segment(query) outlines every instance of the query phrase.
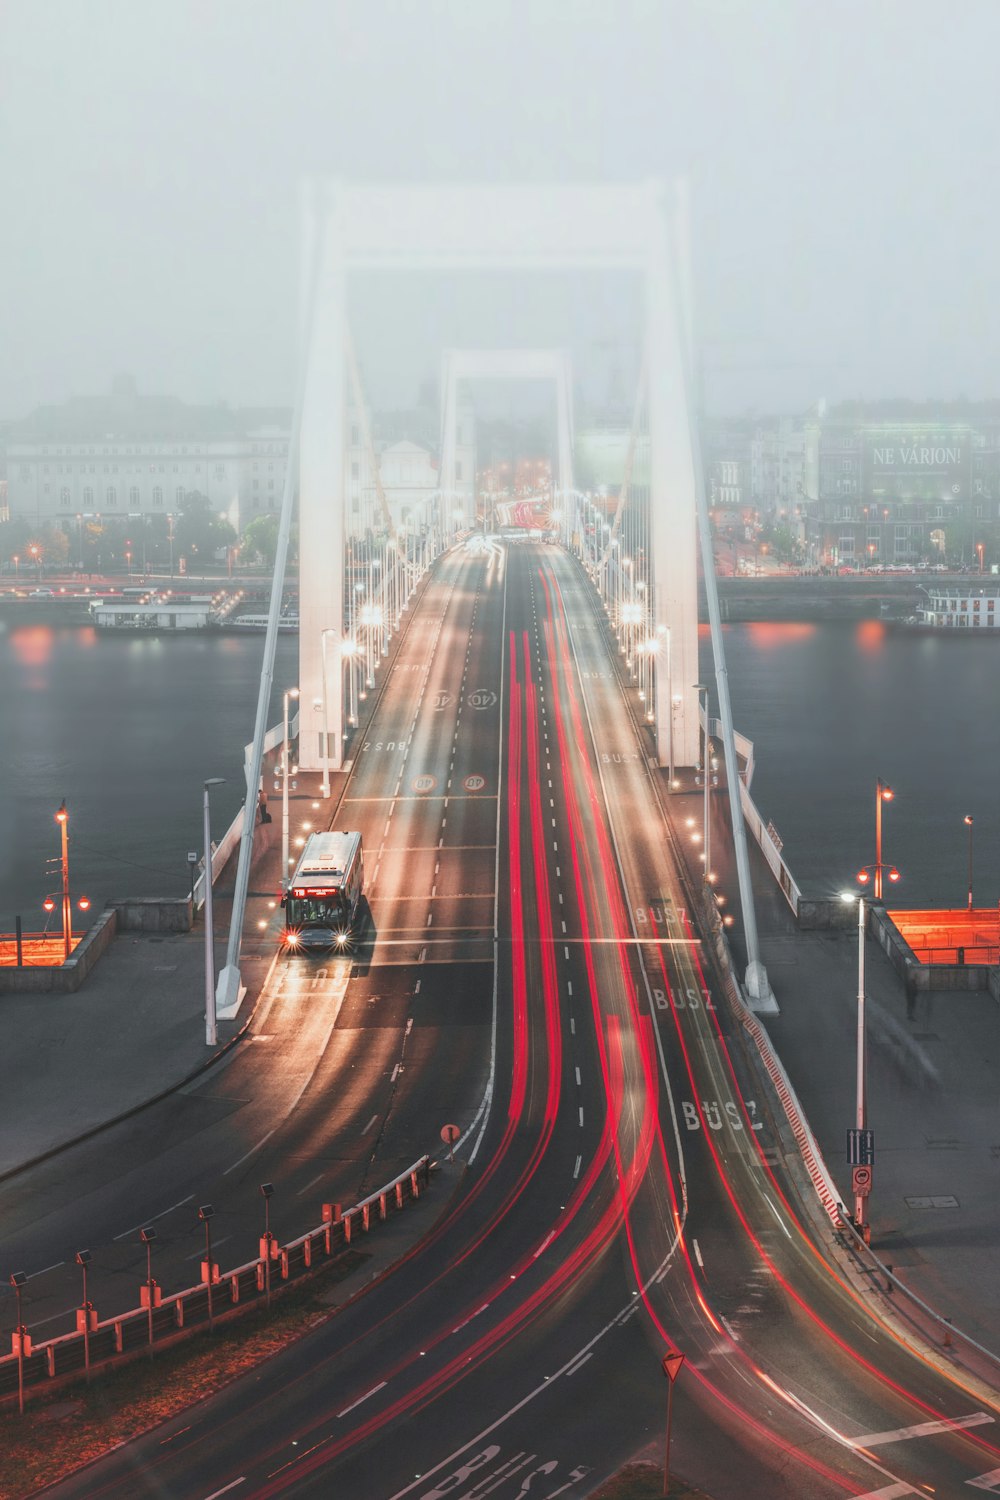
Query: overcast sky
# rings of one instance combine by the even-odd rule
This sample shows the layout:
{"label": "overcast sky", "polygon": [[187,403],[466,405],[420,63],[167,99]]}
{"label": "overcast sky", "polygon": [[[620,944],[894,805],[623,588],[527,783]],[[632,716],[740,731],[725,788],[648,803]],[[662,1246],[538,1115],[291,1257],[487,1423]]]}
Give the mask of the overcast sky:
{"label": "overcast sky", "polygon": [[[1000,338],[1000,0],[455,0],[0,0],[0,418],[23,416],[37,404],[105,390],[116,371],[132,371],[143,389],[199,400],[291,404],[295,378],[299,182],[304,174],[325,173],[363,180],[600,180],[689,175],[694,196],[695,277],[708,406],[716,411],[802,409],[820,396],[1000,396]],[[358,337],[370,391],[377,404],[411,401],[420,376],[438,369],[441,341],[489,342],[506,313],[512,338],[572,344],[580,359],[628,360],[636,339],[635,300],[611,279],[599,295],[579,287],[548,302],[534,290],[485,295],[399,286],[358,297]]]}

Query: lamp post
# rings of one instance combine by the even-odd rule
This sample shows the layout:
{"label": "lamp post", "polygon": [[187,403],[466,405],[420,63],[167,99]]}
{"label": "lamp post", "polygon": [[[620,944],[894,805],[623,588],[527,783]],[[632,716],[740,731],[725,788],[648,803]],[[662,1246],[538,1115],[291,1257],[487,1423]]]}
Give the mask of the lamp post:
{"label": "lamp post", "polygon": [[213,877],[210,820],[210,788],[225,783],[225,778],[209,778],[203,782],[203,827],[205,898],[204,904],[205,920],[205,1007],[206,1045],[214,1047],[217,1042],[213,916]]}
{"label": "lamp post", "polygon": [[273,1183],[267,1182],[260,1184],[260,1192],[264,1201],[265,1230],[263,1240],[265,1296],[265,1304],[268,1311],[270,1309],[271,1291],[271,1236],[269,1222],[269,1204],[274,1192]]}
{"label": "lamp post", "polygon": [[[892,800],[894,796],[893,789],[886,784],[878,777],[877,782],[876,805],[876,858],[874,868],[874,897],[875,901],[881,901],[883,893],[882,886],[883,865],[882,858],[882,808],[883,802]],[[890,879],[899,879],[898,872],[894,875],[890,874]]]}
{"label": "lamp post", "polygon": [[204,1223],[206,1247],[203,1274],[207,1290],[207,1301],[209,1325],[210,1331],[214,1331],[214,1320],[212,1291],[214,1275],[211,1246],[211,1220],[214,1215],[214,1207],[210,1204],[202,1204],[198,1210],[198,1217]]}
{"label": "lamp post", "polygon": [[968,882],[967,907],[970,913],[973,909],[973,825],[974,821],[972,815],[965,815],[964,822],[968,828]]}
{"label": "lamp post", "polygon": [[282,797],[282,868],[281,886],[283,893],[288,887],[289,845],[289,700],[299,696],[299,688],[292,688],[283,693],[283,762]]}
{"label": "lamp post", "polygon": [[327,659],[327,636],[338,633],[335,627],[326,627],[321,632],[321,661],[323,728],[323,776],[320,794],[325,798],[329,798],[331,794],[329,755],[329,697]]}
{"label": "lamp post", "polygon": [[68,813],[64,797],[55,815],[55,819],[59,823],[61,832],[62,919],[64,959],[70,958],[72,946],[72,913],[69,882],[68,847]]}
{"label": "lamp post", "polygon": [[708,685],[694,684],[694,689],[702,700],[704,719],[703,748],[703,829],[704,877],[707,882],[711,880],[710,844],[710,782],[711,774],[710,759],[709,710]]}
{"label": "lamp post", "polygon": [[28,548],[29,554],[37,569],[37,580],[40,586],[42,578],[42,573],[41,550],[37,544],[31,543]]}
{"label": "lamp post", "polygon": [[[84,1348],[85,1379],[88,1384],[90,1380],[90,1337],[92,1313],[92,1307],[88,1297],[88,1267],[91,1260],[91,1252],[86,1249],[76,1251],[75,1260],[82,1270],[83,1290],[83,1298],[81,1310]],[[78,1317],[78,1326],[81,1321]]]}
{"label": "lamp post", "polygon": [[146,1291],[147,1295],[147,1317],[149,1358],[153,1358],[153,1351],[154,1329],[153,1325],[155,1296],[155,1283],[152,1277],[151,1257],[152,1253],[152,1244],[156,1237],[156,1229],[150,1226],[140,1229],[140,1238],[146,1249],[147,1265]]}
{"label": "lamp post", "polygon": [[[844,892],[841,897],[846,901],[856,901],[858,908],[858,976],[856,1042],[856,1094],[855,1127],[859,1133],[867,1129],[865,982],[865,954],[864,950],[867,910],[864,897],[851,892]],[[855,1190],[854,1199],[854,1222],[856,1230],[868,1241],[868,1235],[865,1220],[865,1195]]]}
{"label": "lamp post", "polygon": [[22,1294],[27,1278],[23,1272],[12,1272],[8,1278],[14,1291],[16,1300],[16,1316],[17,1324],[14,1336],[18,1362],[18,1408],[20,1416],[24,1414],[24,1358],[26,1350],[27,1334],[22,1317]]}

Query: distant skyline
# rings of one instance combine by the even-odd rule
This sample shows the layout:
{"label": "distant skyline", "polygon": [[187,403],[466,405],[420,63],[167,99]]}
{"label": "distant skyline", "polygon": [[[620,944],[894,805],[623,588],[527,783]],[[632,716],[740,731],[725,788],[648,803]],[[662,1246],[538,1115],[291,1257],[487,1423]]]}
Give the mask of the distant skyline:
{"label": "distant skyline", "polygon": [[[0,14],[0,185],[6,226],[0,241],[0,419],[20,419],[37,405],[106,391],[115,373],[130,371],[143,391],[246,406],[291,404],[296,370],[300,180],[315,173],[376,181],[593,181],[686,175],[692,184],[696,298],[707,408],[712,414],[803,410],[818,400],[1000,396],[996,83],[1000,9],[994,0],[962,0],[945,10],[934,0],[847,0],[834,9],[796,0],[604,0],[365,0],[246,4],[246,0],[7,0]],[[639,318],[635,288],[622,278],[395,280],[366,277],[352,295],[353,322],[370,397],[379,406],[408,405],[449,341],[567,344],[586,379],[634,381]]]}

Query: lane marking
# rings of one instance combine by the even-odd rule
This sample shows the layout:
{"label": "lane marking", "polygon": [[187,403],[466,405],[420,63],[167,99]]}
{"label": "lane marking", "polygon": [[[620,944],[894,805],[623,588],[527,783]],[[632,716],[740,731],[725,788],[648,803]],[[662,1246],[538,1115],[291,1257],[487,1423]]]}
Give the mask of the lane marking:
{"label": "lane marking", "polygon": [[873,1433],[848,1439],[849,1445],[856,1448],[865,1448],[902,1441],[916,1437],[931,1436],[993,1423],[995,1418],[986,1412],[976,1412],[965,1418],[937,1420],[916,1424],[908,1427],[877,1433]]}
{"label": "lane marking", "polygon": [[371,1118],[362,1131],[361,1134],[366,1135],[377,1122],[379,1117],[377,1112]]}
{"label": "lane marking", "polygon": [[113,1241],[121,1240],[127,1236],[137,1233],[142,1228],[156,1220],[165,1216],[180,1207],[192,1201],[195,1195],[192,1193],[172,1206],[142,1220],[133,1227],[113,1237]]}
{"label": "lane marking", "polygon": [[582,1164],[582,1156],[578,1155],[575,1162],[573,1173],[573,1178],[578,1179]]}
{"label": "lane marking", "polygon": [[313,1178],[297,1192],[296,1196],[302,1196],[318,1183],[322,1178],[324,1174],[321,1172]]}
{"label": "lane marking", "polygon": [[219,1497],[229,1492],[245,1482],[245,1476],[242,1476],[222,1488],[217,1490],[205,1498],[205,1500],[218,1500]]}
{"label": "lane marking", "polygon": [[387,1382],[383,1380],[349,1406],[338,1413],[337,1414],[338,1419],[343,1418],[386,1386]]}

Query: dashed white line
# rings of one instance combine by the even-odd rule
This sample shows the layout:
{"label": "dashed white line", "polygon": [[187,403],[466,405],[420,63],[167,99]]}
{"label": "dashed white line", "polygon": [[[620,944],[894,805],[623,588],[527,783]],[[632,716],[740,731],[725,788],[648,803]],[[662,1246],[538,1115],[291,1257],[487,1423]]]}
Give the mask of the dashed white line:
{"label": "dashed white line", "polygon": [[115,1241],[123,1239],[129,1235],[137,1233],[141,1228],[170,1213],[176,1209],[192,1201],[195,1195],[193,1193],[172,1206],[142,1220],[135,1226],[113,1237]]}
{"label": "dashed white line", "polygon": [[573,1173],[573,1178],[578,1179],[582,1164],[582,1156],[578,1155],[575,1162]]}
{"label": "dashed white line", "polygon": [[337,1413],[338,1419],[343,1418],[386,1386],[387,1382],[383,1381],[371,1389],[348,1407]]}

